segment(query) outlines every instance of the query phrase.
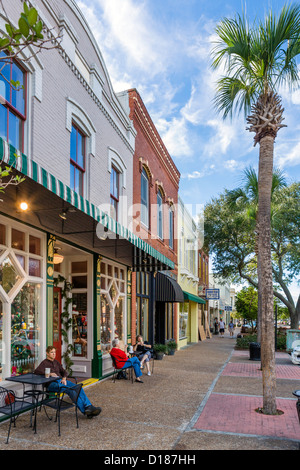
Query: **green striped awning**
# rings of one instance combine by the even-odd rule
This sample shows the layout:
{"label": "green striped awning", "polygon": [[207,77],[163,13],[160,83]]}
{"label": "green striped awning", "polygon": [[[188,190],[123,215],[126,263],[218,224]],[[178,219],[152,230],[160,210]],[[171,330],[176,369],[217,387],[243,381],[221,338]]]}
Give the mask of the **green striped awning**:
{"label": "green striped awning", "polygon": [[0,160],[13,167],[22,174],[38,183],[65,201],[91,217],[97,222],[108,228],[112,232],[127,240],[142,251],[163,263],[171,269],[174,269],[175,263],[169,259],[133,233],[128,229],[116,221],[89,201],[85,199],[47,171],[34,161],[28,158],[25,154],[21,153],[5,141],[0,136]]}
{"label": "green striped awning", "polygon": [[183,291],[184,299],[190,301],[202,304],[206,304],[206,302],[201,298],[193,294],[189,293],[185,291]]}

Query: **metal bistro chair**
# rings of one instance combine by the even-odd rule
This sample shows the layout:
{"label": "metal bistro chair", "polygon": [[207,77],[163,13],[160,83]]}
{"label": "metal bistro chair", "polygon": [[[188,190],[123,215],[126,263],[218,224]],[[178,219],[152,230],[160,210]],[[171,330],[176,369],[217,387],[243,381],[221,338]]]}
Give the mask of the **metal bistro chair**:
{"label": "metal bistro chair", "polygon": [[[117,374],[122,371],[128,372],[129,376],[129,379],[130,377],[133,384],[133,366],[131,365],[121,368],[118,368],[116,364],[116,361],[113,355],[110,354],[112,361],[113,367],[114,369],[113,378],[112,378],[115,384],[115,379]],[[124,365],[125,363],[127,361],[124,361]],[[121,360],[120,362],[122,362]]]}
{"label": "metal bistro chair", "polygon": [[36,418],[37,402],[33,401],[25,401],[25,397],[17,397],[13,391],[2,387],[0,387],[0,414],[6,415],[10,420],[9,424],[6,444],[8,445],[11,428],[12,423],[14,423],[14,428],[16,425],[16,420],[19,415],[24,412],[29,410],[34,411],[34,430],[36,430]]}
{"label": "metal bistro chair", "polygon": [[[82,388],[82,382],[71,387],[61,386],[57,391],[45,392],[46,398],[43,399],[42,404],[45,407],[49,407],[56,411],[55,419],[58,423],[58,436],[61,436],[60,428],[60,414],[64,411],[73,407],[75,407],[75,411],[76,421],[77,428],[79,428],[77,406],[78,399]],[[70,391],[72,395],[71,402],[65,400],[65,394],[69,395]],[[44,408],[47,416],[50,421],[52,418],[48,416],[46,409]]]}

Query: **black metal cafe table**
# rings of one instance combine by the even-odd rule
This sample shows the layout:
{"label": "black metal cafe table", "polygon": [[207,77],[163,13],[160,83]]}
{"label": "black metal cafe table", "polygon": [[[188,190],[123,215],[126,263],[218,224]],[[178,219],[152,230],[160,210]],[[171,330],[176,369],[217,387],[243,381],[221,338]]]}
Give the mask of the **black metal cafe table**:
{"label": "black metal cafe table", "polygon": [[[34,412],[34,424],[33,429],[36,434],[36,410],[39,405],[39,398],[43,396],[44,392],[43,390],[38,390],[38,387],[42,387],[43,389],[52,382],[59,380],[59,377],[46,377],[43,375],[39,375],[31,373],[21,375],[8,377],[4,380],[24,385],[23,386],[23,397],[27,397],[32,399],[32,404],[34,405],[35,411],[32,411],[31,418],[31,426],[32,424],[32,417]],[[26,385],[33,387],[26,390]]]}

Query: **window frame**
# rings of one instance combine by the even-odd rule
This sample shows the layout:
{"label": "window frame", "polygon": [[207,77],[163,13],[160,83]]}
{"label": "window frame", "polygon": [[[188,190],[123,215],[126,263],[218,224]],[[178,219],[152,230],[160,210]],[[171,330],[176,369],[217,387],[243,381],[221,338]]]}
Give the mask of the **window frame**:
{"label": "window frame", "polygon": [[[87,136],[80,128],[75,122],[72,122],[70,140],[70,188],[79,194],[79,195],[84,196],[85,186],[86,162],[86,155],[87,141],[86,143]],[[76,160],[78,160],[78,133],[80,134],[83,140],[83,162],[84,166],[79,165],[78,162],[73,159],[71,149],[73,127],[76,132]],[[76,171],[79,172],[81,179],[82,179],[81,184],[82,185],[81,192],[76,190],[76,185],[75,181]],[[71,184],[71,167],[74,167],[74,179],[73,184]]]}
{"label": "window frame", "polygon": [[[120,194],[120,173],[118,169],[113,165],[111,166],[110,185],[110,202],[111,206],[115,208],[115,220],[118,221],[119,210]],[[113,194],[112,191],[116,186],[117,191],[117,195]],[[116,174],[116,185],[114,184],[115,176]],[[111,209],[111,216],[113,216],[112,211]]]}
{"label": "window frame", "polygon": [[[145,169],[146,168],[143,168],[141,174],[141,204],[140,219],[142,224],[149,229],[150,227],[149,220],[150,222],[149,211],[149,178]],[[145,201],[143,198],[143,193],[142,189],[143,183],[146,184],[146,189],[145,191],[147,198]],[[144,215],[146,215],[146,219],[142,219]],[[142,209],[143,205],[145,208],[144,212]]]}
{"label": "window frame", "polygon": [[[6,111],[6,135],[5,140],[12,145],[22,152],[24,151],[24,129],[27,116],[27,72],[18,60],[11,58],[7,61],[8,63],[4,66],[9,68],[9,83],[12,79],[13,73],[13,66],[17,67],[21,72],[23,77],[24,99],[24,113],[22,112],[12,104],[12,98],[13,88],[11,84],[8,84],[9,88],[9,102],[2,94],[1,97],[0,106],[2,105]],[[14,146],[9,138],[10,134],[9,130],[10,126],[10,113],[14,115],[20,122],[20,128],[19,143],[18,147]],[[0,76],[0,82],[6,83],[4,78],[2,81]],[[15,93],[21,92],[23,91],[19,90]]]}
{"label": "window frame", "polygon": [[174,213],[172,205],[169,209],[169,248],[173,250],[174,248]]}
{"label": "window frame", "polygon": [[[160,189],[159,189],[157,193],[157,235],[160,240],[163,240],[164,235],[163,230],[163,195]],[[160,203],[159,201],[160,198]]]}

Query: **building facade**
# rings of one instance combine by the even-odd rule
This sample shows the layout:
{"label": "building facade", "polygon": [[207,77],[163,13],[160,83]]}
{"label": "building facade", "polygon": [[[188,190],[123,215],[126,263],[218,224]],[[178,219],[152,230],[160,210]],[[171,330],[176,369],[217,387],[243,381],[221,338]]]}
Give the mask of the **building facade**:
{"label": "building facade", "polygon": [[134,345],[137,334],[141,334],[150,344],[167,342],[171,338],[178,338],[178,301],[182,299],[182,293],[176,294],[180,289],[177,283],[178,270],[177,261],[177,241],[176,237],[178,193],[180,174],[166,148],[152,120],[140,95],[136,89],[132,89],[118,95],[125,109],[129,110],[129,115],[136,133],[135,148],[133,163],[133,232],[168,259],[174,263],[174,269],[169,271],[161,270],[157,274],[145,264],[145,270],[140,269],[132,275],[132,292],[131,335]]}
{"label": "building facade", "polygon": [[[0,203],[0,306],[1,310],[0,341],[1,363],[0,380],[13,374],[32,371],[45,356],[45,346],[55,344],[59,358],[72,364],[74,376],[101,378],[111,371],[111,362],[108,351],[114,338],[118,338],[125,346],[131,326],[131,299],[130,292],[132,272],[143,269],[145,260],[148,269],[154,271],[174,269],[175,263],[132,232],[127,216],[133,201],[133,161],[135,146],[136,130],[113,90],[103,58],[88,24],[75,0],[63,0],[51,4],[46,0],[38,3],[38,12],[47,29],[48,37],[60,33],[62,37],[59,47],[31,56],[30,49],[24,49],[17,60],[11,60],[0,77],[1,114],[0,123],[0,159],[14,168],[15,174],[26,178],[20,185],[7,187]],[[22,6],[21,0],[4,1],[5,9],[12,24],[17,25]],[[8,82],[16,77],[24,87],[16,93]],[[5,19],[0,17],[0,31],[5,32]]]}
{"label": "building facade", "polygon": [[179,317],[178,321],[179,339],[179,349],[190,343],[198,342],[201,337],[201,325],[202,311],[206,301],[198,296],[198,285],[199,281],[198,274],[198,236],[196,223],[180,198],[179,197],[178,208],[178,223],[177,227],[178,233],[178,275],[179,283],[183,291],[184,297],[184,303],[179,304]]}

